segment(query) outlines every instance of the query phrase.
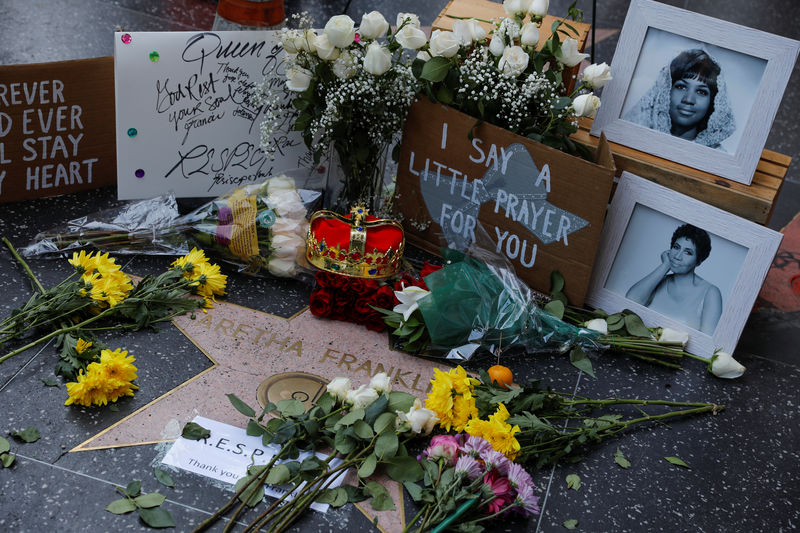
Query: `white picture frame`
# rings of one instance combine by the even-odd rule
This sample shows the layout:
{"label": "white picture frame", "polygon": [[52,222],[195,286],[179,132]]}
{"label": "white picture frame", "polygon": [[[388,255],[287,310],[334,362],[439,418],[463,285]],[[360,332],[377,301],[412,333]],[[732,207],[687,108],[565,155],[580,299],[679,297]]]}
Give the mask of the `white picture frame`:
{"label": "white picture frame", "polygon": [[[602,131],[610,141],[747,185],[751,182],[800,49],[800,42],[649,0],[632,0],[620,36],[612,62],[613,79],[604,87],[601,105],[591,129],[591,134],[598,137]],[[676,73],[683,72],[679,64],[687,65],[687,55],[680,54],[698,49],[708,53],[708,58],[717,65],[716,73],[703,70],[714,89],[710,106],[704,119],[680,117],[699,117],[700,103],[670,103],[681,96],[670,88],[664,96],[662,74],[673,65]],[[680,127],[683,121],[694,121],[694,126]]]}
{"label": "white picture frame", "polygon": [[[608,212],[586,300],[589,305],[613,313],[628,309],[638,314],[648,327],[667,327],[689,333],[688,352],[709,359],[717,349],[733,352],[781,241],[782,234],[627,172],[623,172]],[[635,301],[634,286],[659,269],[665,259],[659,252],[663,249],[669,253],[691,239],[676,240],[677,228],[689,224],[710,237],[710,250],[691,271],[691,277],[697,290],[669,299],[670,282],[679,283],[680,266],[669,268],[652,294],[652,302],[645,304]],[[720,313],[715,319],[704,316],[713,308],[715,293],[721,297]],[[655,306],[658,292],[671,301],[679,302],[677,310],[669,305]],[[713,323],[712,330],[701,331],[700,320]],[[701,306],[686,303],[699,300],[688,294],[697,294],[702,300]]]}

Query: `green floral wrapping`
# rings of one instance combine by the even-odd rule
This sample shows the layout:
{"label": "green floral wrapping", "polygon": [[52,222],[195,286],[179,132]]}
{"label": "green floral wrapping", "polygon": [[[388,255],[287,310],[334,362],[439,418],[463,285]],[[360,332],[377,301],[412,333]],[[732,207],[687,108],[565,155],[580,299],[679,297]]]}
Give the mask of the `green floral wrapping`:
{"label": "green floral wrapping", "polygon": [[512,273],[505,269],[493,267],[450,249],[444,251],[445,267],[426,276],[425,281],[431,293],[417,301],[433,346],[448,350],[466,345],[481,346],[492,351],[496,348],[515,346],[524,347],[528,352],[545,349],[565,350],[574,345],[585,347],[595,347],[600,333],[566,323],[539,308],[535,303],[528,288]]}

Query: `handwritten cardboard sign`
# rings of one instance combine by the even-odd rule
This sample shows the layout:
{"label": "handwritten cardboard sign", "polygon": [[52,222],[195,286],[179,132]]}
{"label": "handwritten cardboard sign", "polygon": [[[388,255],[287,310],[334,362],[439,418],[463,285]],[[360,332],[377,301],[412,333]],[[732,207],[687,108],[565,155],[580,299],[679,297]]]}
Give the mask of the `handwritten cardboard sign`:
{"label": "handwritten cardboard sign", "polygon": [[[316,168],[299,132],[291,131],[296,111],[291,106],[292,93],[285,88],[283,53],[277,32],[272,31],[252,32],[135,32],[115,34],[115,73],[117,121],[118,195],[120,199],[146,198],[172,192],[179,197],[215,197],[236,187],[260,181],[276,172],[301,168],[309,169],[308,176]],[[281,114],[275,141],[278,148],[273,161],[260,150],[260,125],[264,116],[264,107],[253,103],[250,98],[266,76],[271,87],[281,93]]]}
{"label": "handwritten cardboard sign", "polygon": [[61,62],[5,66],[0,66],[0,203],[65,194],[115,183],[113,83],[113,59],[106,57]]}
{"label": "handwritten cardboard sign", "polygon": [[413,243],[437,254],[442,245],[464,250],[476,241],[476,231],[485,228],[494,251],[510,260],[520,278],[536,290],[549,291],[551,270],[559,270],[566,279],[566,294],[572,304],[583,303],[613,182],[614,166],[606,142],[598,149],[598,164],[574,157],[486,123],[474,129],[472,141],[467,137],[476,120],[451,108],[420,100],[412,106],[406,123],[399,164],[395,201],[405,220],[406,237]]}

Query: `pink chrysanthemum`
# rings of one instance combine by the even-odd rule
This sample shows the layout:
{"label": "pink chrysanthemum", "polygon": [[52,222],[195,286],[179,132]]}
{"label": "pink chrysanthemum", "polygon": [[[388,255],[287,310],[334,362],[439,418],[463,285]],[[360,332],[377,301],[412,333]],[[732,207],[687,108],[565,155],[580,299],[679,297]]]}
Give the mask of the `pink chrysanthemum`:
{"label": "pink chrysanthemum", "polygon": [[468,455],[464,455],[459,457],[455,465],[455,476],[464,475],[471,481],[483,476],[483,471],[480,463],[472,457]]}
{"label": "pink chrysanthemum", "polygon": [[474,458],[478,458],[485,453],[491,451],[493,449],[490,443],[481,437],[474,436],[470,436],[466,441],[462,447],[463,452]]}
{"label": "pink chrysanthemum", "polygon": [[533,494],[533,487],[531,483],[530,485],[522,485],[518,491],[515,500],[515,505],[520,509],[523,514],[528,515],[538,514],[541,511],[538,504],[539,498]]}
{"label": "pink chrysanthemum", "polygon": [[509,467],[508,476],[513,488],[519,491],[522,487],[527,486],[533,487],[532,478],[523,467],[516,463],[511,463]]}
{"label": "pink chrysanthemum", "polygon": [[494,470],[501,476],[508,476],[511,461],[502,453],[494,450],[490,450],[480,455],[485,464],[487,472]]}

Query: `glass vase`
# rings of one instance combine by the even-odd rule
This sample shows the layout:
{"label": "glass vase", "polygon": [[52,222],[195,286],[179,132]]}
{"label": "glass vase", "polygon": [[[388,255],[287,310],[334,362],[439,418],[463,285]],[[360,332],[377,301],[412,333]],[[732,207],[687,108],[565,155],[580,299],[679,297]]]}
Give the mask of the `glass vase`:
{"label": "glass vase", "polygon": [[362,205],[373,214],[377,214],[382,206],[387,192],[385,172],[391,143],[355,146],[348,144],[333,143],[331,152],[331,171],[328,175],[324,203],[325,208],[342,214],[349,214],[351,206]]}

